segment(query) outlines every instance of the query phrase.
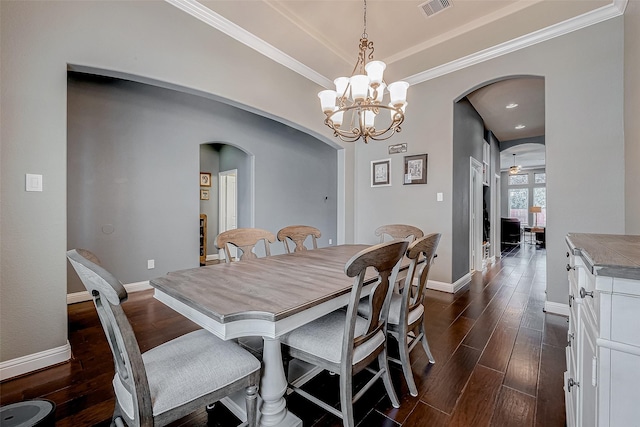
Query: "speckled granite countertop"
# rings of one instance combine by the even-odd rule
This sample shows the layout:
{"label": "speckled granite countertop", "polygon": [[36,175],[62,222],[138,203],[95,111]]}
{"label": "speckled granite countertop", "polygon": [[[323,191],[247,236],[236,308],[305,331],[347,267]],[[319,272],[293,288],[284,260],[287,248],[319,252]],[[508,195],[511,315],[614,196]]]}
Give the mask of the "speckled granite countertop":
{"label": "speckled granite countertop", "polygon": [[593,274],[601,276],[617,277],[636,280],[640,280],[640,235],[585,234],[581,233],[569,233],[566,238],[567,243],[575,255],[582,256]]}

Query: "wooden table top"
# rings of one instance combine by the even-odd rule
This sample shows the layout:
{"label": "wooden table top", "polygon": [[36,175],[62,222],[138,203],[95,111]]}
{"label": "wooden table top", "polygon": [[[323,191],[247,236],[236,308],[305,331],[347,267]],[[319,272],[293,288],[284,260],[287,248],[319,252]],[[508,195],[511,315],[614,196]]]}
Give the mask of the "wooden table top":
{"label": "wooden table top", "polygon": [[[213,265],[172,272],[150,281],[152,286],[203,314],[221,323],[225,323],[247,319],[260,319],[274,322],[295,314],[349,292],[354,281],[344,273],[345,264],[357,253],[369,245],[339,245],[290,254],[278,255],[252,260]],[[372,274],[366,280],[374,280],[376,276]]]}

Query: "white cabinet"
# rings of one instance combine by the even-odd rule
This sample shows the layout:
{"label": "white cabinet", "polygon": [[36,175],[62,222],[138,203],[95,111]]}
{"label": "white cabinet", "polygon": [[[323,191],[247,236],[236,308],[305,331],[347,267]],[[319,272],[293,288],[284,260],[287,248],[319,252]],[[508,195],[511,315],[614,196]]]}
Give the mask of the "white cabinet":
{"label": "white cabinet", "polygon": [[640,236],[626,236],[579,234],[569,234],[567,238],[567,267],[570,287],[569,292],[570,314],[566,355],[567,368],[564,386],[568,426],[588,427],[592,426],[613,427],[640,426]]}

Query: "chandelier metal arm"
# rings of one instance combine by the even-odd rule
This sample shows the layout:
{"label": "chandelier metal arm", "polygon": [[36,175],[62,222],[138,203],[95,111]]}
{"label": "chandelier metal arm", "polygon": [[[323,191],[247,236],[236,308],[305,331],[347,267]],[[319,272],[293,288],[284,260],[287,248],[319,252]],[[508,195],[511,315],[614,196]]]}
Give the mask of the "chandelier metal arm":
{"label": "chandelier metal arm", "polygon": [[[397,132],[401,132],[401,125],[404,120],[404,115],[401,108],[397,108],[385,105],[372,103],[369,99],[367,103],[360,103],[349,106],[344,106],[326,115],[325,124],[333,130],[335,136],[346,142],[354,142],[361,138],[367,143],[369,139],[376,140],[387,140]],[[368,110],[372,111],[376,114],[379,114],[380,109],[384,109],[395,112],[389,126],[381,130],[376,130],[375,127],[365,127],[364,111]],[[335,114],[347,112],[350,111],[357,116],[358,126],[348,130],[341,129],[333,123],[332,118]]]}

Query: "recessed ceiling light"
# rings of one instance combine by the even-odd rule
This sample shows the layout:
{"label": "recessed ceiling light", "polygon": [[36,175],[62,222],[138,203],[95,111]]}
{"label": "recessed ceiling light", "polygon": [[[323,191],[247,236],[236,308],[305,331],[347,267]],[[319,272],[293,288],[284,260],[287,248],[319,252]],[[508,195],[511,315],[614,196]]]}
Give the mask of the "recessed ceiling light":
{"label": "recessed ceiling light", "polygon": [[504,108],[511,109],[515,108],[519,105],[516,103],[511,103],[505,106],[507,107]]}
{"label": "recessed ceiling light", "polygon": [[520,125],[515,126],[516,131],[517,130],[524,129],[526,126],[522,124],[518,124]]}

